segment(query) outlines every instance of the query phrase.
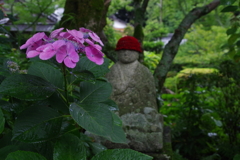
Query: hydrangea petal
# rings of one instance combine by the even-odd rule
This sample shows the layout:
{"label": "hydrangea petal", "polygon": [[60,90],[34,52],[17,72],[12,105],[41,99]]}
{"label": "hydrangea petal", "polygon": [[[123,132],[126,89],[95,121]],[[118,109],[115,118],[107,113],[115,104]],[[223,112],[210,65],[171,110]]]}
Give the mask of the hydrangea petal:
{"label": "hydrangea petal", "polygon": [[57,29],[51,32],[50,37],[51,38],[58,38],[58,37],[60,33],[64,28],[60,28],[58,29]]}
{"label": "hydrangea petal", "polygon": [[74,40],[80,43],[84,43],[84,41],[82,32],[75,30],[67,30],[68,33],[72,36],[73,36],[73,40]]}
{"label": "hydrangea petal", "polygon": [[82,27],[78,29],[82,32],[92,32],[92,31],[83,27]]}
{"label": "hydrangea petal", "polygon": [[64,64],[69,68],[74,68],[76,65],[76,63],[72,61],[69,57],[66,57],[64,60]]}
{"label": "hydrangea petal", "polygon": [[51,58],[56,54],[56,50],[54,49],[52,45],[49,46],[43,50],[44,51],[40,53],[39,58],[43,60],[47,60]]}
{"label": "hydrangea petal", "polygon": [[56,53],[56,59],[58,63],[62,63],[67,55],[66,52],[67,52],[67,48],[66,45],[64,45],[58,49]]}
{"label": "hydrangea petal", "polygon": [[100,43],[103,47],[104,45],[100,39],[98,35],[93,32],[90,32],[89,35],[94,41]]}
{"label": "hydrangea petal", "polygon": [[58,50],[56,49],[58,49],[62,46],[66,44],[67,43],[63,40],[58,40],[56,41],[51,45],[55,48],[54,49]]}
{"label": "hydrangea petal", "polygon": [[32,43],[30,46],[28,46],[26,53],[27,53],[32,50],[35,50],[44,43],[43,42],[41,39],[40,41]]}
{"label": "hydrangea petal", "polygon": [[103,55],[104,55],[103,53],[92,46],[89,46],[85,48],[85,51],[87,56],[89,60],[99,65],[103,64],[104,60]]}
{"label": "hydrangea petal", "polygon": [[76,53],[71,53],[73,54],[69,55],[70,59],[74,62],[78,62],[79,60],[79,55],[75,52]]}
{"label": "hydrangea petal", "polygon": [[27,58],[32,58],[38,56],[41,52],[40,51],[32,50],[33,51],[29,51],[26,55],[27,55]]}
{"label": "hydrangea petal", "polygon": [[68,44],[67,42],[67,54],[70,58],[71,56],[72,61],[74,62],[78,62],[79,60],[79,56],[77,52],[75,51],[75,47],[73,45],[72,43],[71,45],[70,41]]}
{"label": "hydrangea petal", "polygon": [[30,38],[26,41],[26,43],[21,46],[20,49],[24,49],[32,45],[34,44],[32,43],[35,43],[43,39],[43,37],[45,37],[46,36],[44,32],[39,32],[41,33],[37,33],[35,34]]}

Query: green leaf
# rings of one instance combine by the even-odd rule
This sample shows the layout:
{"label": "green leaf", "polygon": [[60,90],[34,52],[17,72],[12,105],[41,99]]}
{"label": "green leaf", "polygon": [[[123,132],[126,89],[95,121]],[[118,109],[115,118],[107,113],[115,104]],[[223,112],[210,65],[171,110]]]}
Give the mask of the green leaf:
{"label": "green leaf", "polygon": [[88,71],[92,72],[96,78],[100,77],[105,75],[109,70],[108,65],[109,67],[109,61],[106,57],[104,60],[104,63],[102,65],[98,65],[91,61],[86,57],[82,57],[84,58],[81,58],[79,62],[78,62],[76,67],[73,70],[73,72],[77,71],[79,72],[87,70]]}
{"label": "green leaf", "polygon": [[51,106],[51,108],[55,109],[61,112],[62,113],[69,115],[69,110],[68,106],[69,107],[63,99],[59,93],[54,93],[48,100]]}
{"label": "green leaf", "polygon": [[95,83],[86,82],[82,82],[80,85],[80,94],[79,99],[81,103],[85,103],[100,102],[106,101],[110,96],[111,94],[112,89],[111,84],[103,81],[95,81]]}
{"label": "green leaf", "polygon": [[230,5],[232,6],[228,6],[224,8],[223,8],[221,12],[233,12],[238,10],[238,6],[234,6]]}
{"label": "green leaf", "polygon": [[9,153],[13,152],[18,150],[18,146],[14,145],[10,145],[6,146],[2,148],[0,148],[0,160],[5,160],[5,159]]}
{"label": "green leaf", "polygon": [[82,127],[88,131],[97,135],[102,136],[109,140],[113,142],[120,143],[126,143],[126,138],[123,130],[116,118],[117,117],[113,117],[112,113],[104,104],[98,103],[84,104],[80,104],[72,103],[70,106],[70,113],[74,120]]}
{"label": "green leaf", "polygon": [[41,78],[36,76],[30,75],[22,74],[20,75],[13,75],[9,77],[8,77],[1,83],[0,88],[0,94],[3,94],[7,95],[20,99],[30,101],[37,100],[41,100],[45,99],[49,97],[54,93],[56,88],[48,82]]}
{"label": "green leaf", "polygon": [[79,82],[86,81],[94,81],[95,79],[95,77],[92,72],[85,70],[80,72],[77,71],[73,72],[72,77],[73,84],[78,85],[81,83]]}
{"label": "green leaf", "polygon": [[223,5],[231,5],[237,0],[220,0],[220,4]]}
{"label": "green leaf", "polygon": [[222,127],[222,122],[219,120],[213,119],[216,125],[216,126],[221,127]]}
{"label": "green leaf", "polygon": [[0,107],[0,134],[3,132],[5,124],[5,119],[2,111]]}
{"label": "green leaf", "polygon": [[0,19],[3,19],[5,17],[3,12],[4,11],[0,10]]}
{"label": "green leaf", "polygon": [[[127,141],[125,133],[122,128],[122,122],[121,120],[115,113],[111,112],[112,113],[112,117],[114,122],[112,129],[112,130],[113,131],[108,133],[111,134],[113,140],[111,141],[118,143],[126,143]],[[114,140],[116,141],[113,141]]]}
{"label": "green leaf", "polygon": [[86,160],[87,158],[87,149],[83,142],[76,136],[71,134],[66,134],[57,141],[54,147],[53,160]]}
{"label": "green leaf", "polygon": [[236,44],[238,47],[239,49],[240,47],[240,41],[239,39],[236,43]]}
{"label": "green leaf", "polygon": [[110,149],[105,151],[104,151],[94,156],[91,160],[151,160],[154,158],[152,157],[139,152],[129,149]]}
{"label": "green leaf", "polygon": [[93,154],[97,154],[105,150],[107,150],[107,148],[101,144],[99,143],[89,143],[90,146],[93,153]]}
{"label": "green leaf", "polygon": [[16,151],[11,153],[7,156],[6,160],[47,160],[45,157],[37,153],[26,151]]}
{"label": "green leaf", "polygon": [[229,37],[228,42],[229,46],[230,45],[234,44],[237,39],[239,38],[239,34],[233,34]]}
{"label": "green leaf", "polygon": [[[53,145],[52,141],[45,141],[47,142],[38,143],[30,144],[32,145],[28,147],[26,147],[26,150],[31,151],[38,151],[36,152],[44,156],[46,159],[51,160],[53,159],[53,153],[54,143]],[[29,148],[31,147],[32,150],[27,149]],[[31,143],[22,143],[25,144],[29,144]],[[22,150],[24,150],[23,148]]]}
{"label": "green leaf", "polygon": [[28,70],[28,74],[33,75],[40,77],[53,84],[57,87],[59,88],[63,88],[63,75],[60,71],[60,70],[56,68],[49,64],[41,62],[35,62],[30,66]]}
{"label": "green leaf", "polygon": [[107,100],[103,102],[100,102],[106,105],[109,109],[111,111],[115,111],[119,110],[118,106],[115,101],[114,101],[110,99]]}
{"label": "green leaf", "polygon": [[240,160],[240,154],[236,154],[233,159],[234,160]]}
{"label": "green leaf", "polygon": [[227,35],[230,35],[236,33],[236,32],[238,28],[237,27],[233,27],[231,28],[226,31]]}
{"label": "green leaf", "polygon": [[236,50],[233,48],[232,50],[231,48],[227,54],[232,58],[233,58],[236,53]]}
{"label": "green leaf", "polygon": [[26,142],[40,142],[48,140],[57,137],[60,131],[62,122],[62,119],[59,113],[55,110],[51,108],[47,107],[39,106],[41,107],[30,107],[21,113],[18,117],[14,125],[13,130],[13,138],[11,139],[15,139]]}
{"label": "green leaf", "polygon": [[3,43],[8,43],[8,44],[13,41],[13,40],[7,37],[0,37],[0,41],[1,45]]}

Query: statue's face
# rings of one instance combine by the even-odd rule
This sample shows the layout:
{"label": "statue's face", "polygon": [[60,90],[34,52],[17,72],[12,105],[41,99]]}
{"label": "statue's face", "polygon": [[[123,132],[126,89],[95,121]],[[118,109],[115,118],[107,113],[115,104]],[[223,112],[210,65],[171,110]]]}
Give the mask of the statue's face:
{"label": "statue's face", "polygon": [[125,63],[131,63],[137,60],[138,60],[139,56],[139,53],[137,51],[131,50],[119,50],[118,52],[117,50],[118,59],[120,62]]}

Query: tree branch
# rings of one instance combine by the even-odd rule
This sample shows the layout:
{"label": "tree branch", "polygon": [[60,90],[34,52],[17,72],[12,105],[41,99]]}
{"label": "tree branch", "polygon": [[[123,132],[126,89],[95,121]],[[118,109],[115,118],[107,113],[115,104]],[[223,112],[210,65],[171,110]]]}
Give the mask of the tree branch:
{"label": "tree branch", "polygon": [[220,0],[213,0],[212,2],[207,5],[200,7],[195,8],[188,13],[182,21],[176,30],[171,39],[165,47],[163,51],[163,55],[155,70],[154,75],[159,92],[161,92],[162,89],[166,78],[166,76],[176,55],[180,44],[186,33],[191,26],[196,20],[209,13],[220,5]]}

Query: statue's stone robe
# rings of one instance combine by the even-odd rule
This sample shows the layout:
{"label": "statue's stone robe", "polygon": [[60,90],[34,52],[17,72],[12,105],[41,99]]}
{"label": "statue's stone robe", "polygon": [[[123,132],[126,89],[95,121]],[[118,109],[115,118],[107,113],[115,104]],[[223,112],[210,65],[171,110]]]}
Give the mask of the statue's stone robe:
{"label": "statue's stone robe", "polygon": [[[127,136],[129,143],[122,148],[125,147],[144,152],[157,152],[162,149],[162,145],[163,121],[162,115],[158,113],[157,109],[156,96],[156,91],[154,79],[152,73],[144,66],[137,61],[129,64],[118,62],[111,67],[109,72],[106,77],[112,85],[113,91],[111,98],[118,104],[119,110],[119,115],[122,120],[123,124],[123,128]],[[111,142],[105,143],[108,147],[117,148]]]}

